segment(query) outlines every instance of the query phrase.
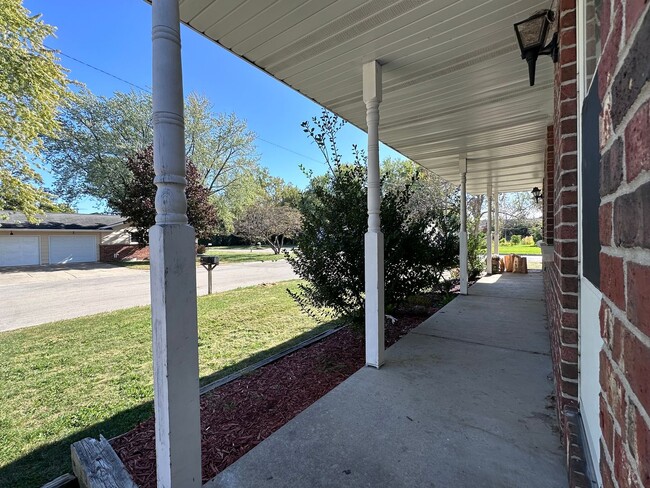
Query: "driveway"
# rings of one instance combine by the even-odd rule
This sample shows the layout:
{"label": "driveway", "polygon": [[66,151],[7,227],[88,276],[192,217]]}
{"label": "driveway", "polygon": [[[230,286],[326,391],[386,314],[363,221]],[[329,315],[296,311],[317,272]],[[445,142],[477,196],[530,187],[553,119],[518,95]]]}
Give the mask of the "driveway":
{"label": "driveway", "polygon": [[[10,268],[0,271],[0,332],[55,321],[150,304],[150,286],[148,270],[131,269],[98,263],[61,267],[50,267]],[[297,278],[287,261],[272,262],[258,262],[220,265],[213,272],[213,292],[217,292],[264,283],[270,283]],[[199,295],[207,294],[207,270],[197,266],[197,289]]]}

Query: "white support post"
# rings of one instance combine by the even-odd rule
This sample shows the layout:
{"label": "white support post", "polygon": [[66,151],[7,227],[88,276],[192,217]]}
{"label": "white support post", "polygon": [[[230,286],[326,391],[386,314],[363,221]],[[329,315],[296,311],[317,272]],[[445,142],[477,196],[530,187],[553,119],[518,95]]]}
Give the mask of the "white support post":
{"label": "white support post", "polygon": [[153,339],[155,431],[156,444],[157,486],[168,488],[200,488],[202,484],[201,471],[201,441],[199,411],[198,350],[196,293],[195,234],[187,219],[183,105],[183,95],[179,13],[179,0],[154,0],[152,4],[153,96],[154,156],[156,194],[156,223],[150,230],[151,296]]}
{"label": "white support post", "polygon": [[376,60],[363,65],[363,98],[366,108],[366,118],[368,130],[367,169],[368,231],[365,235],[365,326],[366,348],[366,365],[378,368],[384,363],[384,240],[380,225],[380,207],[381,203],[380,182],[378,133],[379,123],[379,105],[382,99],[381,67]]}
{"label": "white support post", "polygon": [[459,168],[461,180],[460,191],[460,295],[468,295],[468,239],[466,223],[467,218],[466,201],[466,184],[467,162],[466,157],[462,156],[459,159]]}
{"label": "white support post", "polygon": [[486,233],[487,255],[487,275],[492,275],[492,187],[491,183],[488,183],[487,194],[487,229]]}
{"label": "white support post", "polygon": [[499,195],[498,188],[495,184],[495,192],[494,190],[495,198],[495,212],[494,235],[494,251],[497,256],[499,255],[499,238],[500,234],[499,221]]}

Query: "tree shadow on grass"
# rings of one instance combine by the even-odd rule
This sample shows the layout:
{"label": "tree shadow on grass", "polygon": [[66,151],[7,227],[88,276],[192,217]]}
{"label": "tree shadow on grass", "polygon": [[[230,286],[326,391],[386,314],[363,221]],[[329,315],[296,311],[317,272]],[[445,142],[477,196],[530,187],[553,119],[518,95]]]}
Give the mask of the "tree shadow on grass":
{"label": "tree shadow on grass", "polygon": [[[129,431],[139,423],[153,416],[153,401],[148,401],[130,409],[121,412],[103,421],[76,432],[66,438],[38,447],[26,455],[0,468],[0,487],[24,488],[39,487],[51,480],[63,474],[71,472],[70,445],[75,442],[87,437],[98,438],[100,434],[109,439]],[[201,378],[199,385],[203,386],[217,380],[282,351],[327,330],[335,328],[341,325],[338,321],[332,321],[320,325],[313,329],[276,346],[254,354],[243,360],[219,371]]]}

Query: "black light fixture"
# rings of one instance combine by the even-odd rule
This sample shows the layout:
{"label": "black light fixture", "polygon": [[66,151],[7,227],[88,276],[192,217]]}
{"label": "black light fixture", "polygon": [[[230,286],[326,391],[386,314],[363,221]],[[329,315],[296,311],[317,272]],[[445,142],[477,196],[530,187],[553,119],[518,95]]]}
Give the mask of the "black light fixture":
{"label": "black light fixture", "polygon": [[551,41],[546,45],[546,41],[551,25],[555,18],[555,14],[552,10],[546,9],[537,12],[525,20],[514,24],[517,39],[522,55],[522,59],[526,59],[528,65],[530,86],[533,86],[535,82],[535,71],[537,59],[539,55],[550,55],[554,63],[558,61],[558,43],[557,32],[554,32]]}
{"label": "black light fixture", "polygon": [[536,201],[537,204],[541,198],[542,200],[543,196],[542,192],[538,187],[534,187],[531,192],[533,195]]}

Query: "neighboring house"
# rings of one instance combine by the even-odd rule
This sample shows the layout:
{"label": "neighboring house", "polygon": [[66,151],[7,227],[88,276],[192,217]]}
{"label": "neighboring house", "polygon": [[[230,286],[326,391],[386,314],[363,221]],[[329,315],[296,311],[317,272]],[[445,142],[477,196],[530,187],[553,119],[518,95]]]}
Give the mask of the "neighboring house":
{"label": "neighboring house", "polygon": [[111,260],[112,256],[120,250],[138,248],[137,243],[133,243],[131,237],[131,227],[123,217],[115,215],[48,213],[37,216],[38,222],[30,223],[24,214],[16,212],[6,212],[0,219],[0,267],[94,262]]}

